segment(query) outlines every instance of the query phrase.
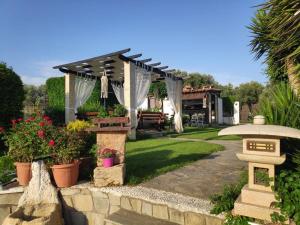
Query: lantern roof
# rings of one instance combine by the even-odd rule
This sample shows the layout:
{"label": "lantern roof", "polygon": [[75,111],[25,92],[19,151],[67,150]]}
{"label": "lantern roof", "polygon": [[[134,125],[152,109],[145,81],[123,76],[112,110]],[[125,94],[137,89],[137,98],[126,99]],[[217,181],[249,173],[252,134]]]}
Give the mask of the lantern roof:
{"label": "lantern roof", "polygon": [[283,138],[293,138],[300,139],[300,130],[293,128],[277,125],[263,125],[251,124],[247,124],[245,125],[239,125],[226,128],[221,130],[218,134],[220,136],[229,135],[250,136],[248,135],[263,136],[269,136]]}

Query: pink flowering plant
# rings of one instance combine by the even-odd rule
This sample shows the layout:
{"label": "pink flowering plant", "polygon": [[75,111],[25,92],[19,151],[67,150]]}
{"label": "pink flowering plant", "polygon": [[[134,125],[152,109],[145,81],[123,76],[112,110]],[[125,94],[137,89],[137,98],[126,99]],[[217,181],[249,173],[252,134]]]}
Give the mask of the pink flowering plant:
{"label": "pink flowering plant", "polygon": [[25,120],[21,118],[11,121],[13,127],[8,131],[4,133],[4,137],[5,143],[8,147],[8,155],[16,162],[33,162],[34,158],[48,154],[49,149],[48,145],[55,130],[55,128],[52,124],[52,120],[46,116],[34,116],[36,117],[31,117]]}
{"label": "pink flowering plant", "polygon": [[102,148],[104,149],[99,149],[97,152],[98,157],[103,158],[113,158],[115,156],[116,150],[109,148]]}

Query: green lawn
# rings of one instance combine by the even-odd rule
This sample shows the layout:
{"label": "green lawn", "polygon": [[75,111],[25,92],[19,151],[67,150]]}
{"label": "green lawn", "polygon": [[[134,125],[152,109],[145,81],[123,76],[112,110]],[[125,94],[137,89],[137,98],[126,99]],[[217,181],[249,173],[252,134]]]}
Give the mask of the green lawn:
{"label": "green lawn", "polygon": [[126,170],[127,184],[137,184],[169,171],[176,169],[194,161],[198,160],[216,151],[223,150],[223,146],[220,145],[202,142],[172,140],[165,138],[160,138],[156,139],[149,139],[126,142]]}
{"label": "green lawn", "polygon": [[222,129],[221,128],[209,127],[202,128],[190,127],[185,127],[184,129],[184,133],[180,134],[172,134],[169,136],[176,138],[187,138],[192,139],[211,140],[240,140],[242,139],[238,136],[233,135],[225,136],[218,136],[218,132]]}

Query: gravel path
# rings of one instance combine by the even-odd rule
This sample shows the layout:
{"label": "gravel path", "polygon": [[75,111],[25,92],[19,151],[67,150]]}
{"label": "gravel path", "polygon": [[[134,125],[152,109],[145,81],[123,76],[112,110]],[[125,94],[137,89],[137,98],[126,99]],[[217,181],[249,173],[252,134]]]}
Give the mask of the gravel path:
{"label": "gravel path", "polygon": [[[175,193],[177,193],[208,200],[211,195],[222,191],[224,184],[229,184],[237,181],[242,170],[246,169],[247,164],[237,159],[235,154],[242,149],[242,141],[216,140],[206,142],[219,144],[224,146],[225,150],[214,153],[204,158],[182,168],[166,173],[140,185],[145,187],[152,188]],[[191,139],[180,138],[180,140],[191,140]],[[193,141],[203,141],[201,140],[192,140]]]}

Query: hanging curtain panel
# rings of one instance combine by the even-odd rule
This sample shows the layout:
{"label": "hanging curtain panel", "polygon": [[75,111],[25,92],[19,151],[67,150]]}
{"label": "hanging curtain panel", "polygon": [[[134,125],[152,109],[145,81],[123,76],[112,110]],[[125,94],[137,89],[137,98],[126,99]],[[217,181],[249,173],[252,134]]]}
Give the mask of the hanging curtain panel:
{"label": "hanging curtain panel", "polygon": [[91,95],[94,88],[95,87],[96,79],[94,79],[83,77],[76,76],[75,79],[75,113],[77,113],[78,108],[84,104],[88,99]]}
{"label": "hanging curtain panel", "polygon": [[135,103],[136,109],[140,108],[147,97],[147,95],[148,95],[151,83],[151,72],[150,72],[145,69],[138,67],[137,66],[135,75],[136,77],[136,95],[135,93],[136,99],[136,105]]}
{"label": "hanging curtain panel", "polygon": [[182,117],[182,80],[173,80],[172,78],[166,77],[165,80],[167,89],[168,97],[170,101],[170,103],[175,113],[174,118],[175,129],[177,133],[179,133],[183,132]]}
{"label": "hanging curtain panel", "polygon": [[[146,98],[148,94],[150,88],[151,82],[151,72],[149,72],[145,69],[138,67],[137,66],[134,76],[136,77],[136,81],[135,96],[134,103],[135,109],[139,108],[142,105]],[[117,99],[120,104],[124,105],[124,87],[118,84],[116,84],[112,83],[112,87]]]}
{"label": "hanging curtain panel", "polygon": [[113,90],[117,99],[120,104],[124,106],[124,87],[121,85],[113,83],[111,83]]}

